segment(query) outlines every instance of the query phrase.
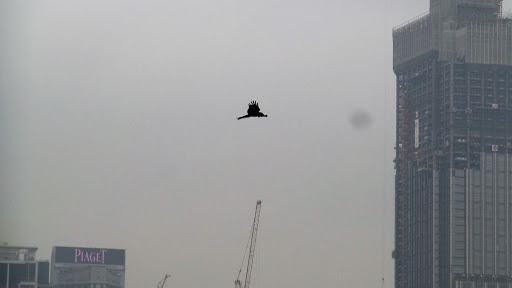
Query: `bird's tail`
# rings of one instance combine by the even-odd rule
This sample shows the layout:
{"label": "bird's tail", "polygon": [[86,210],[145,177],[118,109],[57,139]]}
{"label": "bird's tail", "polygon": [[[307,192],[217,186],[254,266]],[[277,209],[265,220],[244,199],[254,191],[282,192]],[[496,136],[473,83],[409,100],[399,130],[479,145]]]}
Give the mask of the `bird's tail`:
{"label": "bird's tail", "polygon": [[245,116],[238,117],[237,120],[238,120],[249,117],[251,116],[247,115],[243,115]]}

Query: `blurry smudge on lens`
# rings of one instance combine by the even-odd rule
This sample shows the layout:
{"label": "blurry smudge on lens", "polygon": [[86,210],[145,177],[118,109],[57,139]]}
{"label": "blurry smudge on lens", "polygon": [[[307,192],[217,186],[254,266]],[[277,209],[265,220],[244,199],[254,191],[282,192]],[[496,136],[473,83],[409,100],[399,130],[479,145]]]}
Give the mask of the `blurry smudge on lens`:
{"label": "blurry smudge on lens", "polygon": [[372,120],[370,116],[366,111],[362,110],[359,110],[351,114],[350,121],[351,123],[354,128],[359,129],[364,129],[368,128],[371,124]]}

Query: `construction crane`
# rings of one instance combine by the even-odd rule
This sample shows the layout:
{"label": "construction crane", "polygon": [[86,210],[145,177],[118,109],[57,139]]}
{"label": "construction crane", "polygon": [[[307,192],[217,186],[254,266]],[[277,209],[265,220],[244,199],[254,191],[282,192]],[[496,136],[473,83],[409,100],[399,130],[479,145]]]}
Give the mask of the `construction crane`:
{"label": "construction crane", "polygon": [[171,275],[167,274],[166,274],[163,279],[159,282],[157,288],[163,288],[167,279],[171,277]]}
{"label": "construction crane", "polygon": [[[250,236],[250,239],[248,243],[250,242],[247,266],[244,285],[243,288],[249,288],[252,269],[253,262],[254,258],[254,254],[256,242],[256,238],[258,229],[259,219],[261,207],[261,200],[258,200],[256,206],[253,224]],[[235,288],[242,288],[240,279],[240,275],[242,270],[243,264],[243,260],[240,268],[237,279],[235,282]],[[245,253],[244,258],[245,260]],[[247,247],[246,250],[247,253]]]}

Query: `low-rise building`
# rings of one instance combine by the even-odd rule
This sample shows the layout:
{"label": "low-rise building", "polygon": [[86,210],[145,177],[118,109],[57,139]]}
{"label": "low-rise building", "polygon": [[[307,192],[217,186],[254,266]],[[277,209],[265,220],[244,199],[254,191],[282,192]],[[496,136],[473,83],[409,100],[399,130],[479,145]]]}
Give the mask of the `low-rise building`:
{"label": "low-rise building", "polygon": [[125,249],[94,248],[74,247],[59,247],[53,247],[52,253],[51,278],[51,284],[56,288],[124,288],[125,284]]}
{"label": "low-rise building", "polygon": [[36,255],[37,247],[15,246],[11,246],[6,243],[0,246],[0,288],[36,288],[47,287],[49,284],[49,261],[36,261]]}

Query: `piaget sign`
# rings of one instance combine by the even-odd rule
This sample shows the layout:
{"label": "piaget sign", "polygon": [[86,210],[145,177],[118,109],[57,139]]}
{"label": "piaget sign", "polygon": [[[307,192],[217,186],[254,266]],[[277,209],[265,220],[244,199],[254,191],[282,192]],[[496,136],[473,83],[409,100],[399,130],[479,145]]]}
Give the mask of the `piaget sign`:
{"label": "piaget sign", "polygon": [[64,263],[87,264],[112,265],[125,265],[125,250],[123,249],[90,248],[74,247],[55,247],[55,252],[54,259],[55,263]]}
{"label": "piaget sign", "polygon": [[74,261],[76,263],[99,263],[104,264],[105,256],[106,249],[101,249],[97,251],[98,252],[94,251],[89,252],[84,250],[80,248],[74,248],[75,251],[74,256],[75,254]]}

